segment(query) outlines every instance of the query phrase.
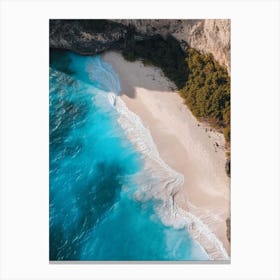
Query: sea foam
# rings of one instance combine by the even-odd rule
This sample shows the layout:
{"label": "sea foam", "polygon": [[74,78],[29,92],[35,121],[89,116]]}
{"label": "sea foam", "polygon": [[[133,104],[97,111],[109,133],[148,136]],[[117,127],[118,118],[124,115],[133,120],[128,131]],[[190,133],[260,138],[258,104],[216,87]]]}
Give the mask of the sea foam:
{"label": "sea foam", "polygon": [[[154,167],[157,157],[152,161],[145,160],[145,154],[138,151],[118,121],[121,115],[116,109],[118,98],[108,92],[118,93],[120,89],[119,81],[111,66],[102,61],[100,56],[81,56],[68,52],[59,53],[53,57],[50,69],[50,260],[73,260],[134,261],[141,260],[150,261],[209,260],[207,256],[182,225],[178,223],[177,228],[170,226],[166,226],[160,221],[161,212],[169,208],[167,197],[172,201],[172,196],[164,195],[165,189],[170,189],[171,194],[175,181],[168,182],[168,176],[162,167],[157,169],[163,173],[156,174],[153,169],[149,170],[149,161]],[[162,191],[158,187],[159,195],[153,194],[154,186],[165,186]],[[143,141],[142,148],[148,153]],[[111,102],[107,99],[110,95]]]}
{"label": "sea foam", "polygon": [[[144,170],[139,172],[135,177],[138,187],[134,195],[134,199],[143,202],[153,199],[158,203],[155,203],[155,210],[162,223],[167,226],[171,226],[178,229],[185,228],[200,245],[210,259],[221,260],[225,260],[229,259],[221,241],[216,236],[203,221],[190,212],[183,209],[176,203],[174,197],[183,186],[184,182],[184,175],[172,169],[161,157],[156,146],[149,129],[144,126],[140,117],[136,114],[128,109],[126,105],[119,96],[121,87],[118,76],[111,65],[103,61],[97,57],[93,57],[88,60],[87,71],[90,75],[91,81],[100,85],[101,88],[108,91],[108,99],[111,105],[119,113],[118,121],[124,132],[135,147],[141,154],[144,161]],[[193,210],[197,207],[186,201],[187,209]]]}
{"label": "sea foam", "polygon": [[[209,258],[213,260],[228,260],[229,257],[222,243],[210,229],[206,224],[190,212],[183,209],[175,202],[174,197],[179,190],[183,187],[184,181],[184,176],[170,167],[161,157],[156,146],[149,129],[144,126],[139,116],[128,109],[124,101],[118,95],[113,92],[108,92],[108,99],[112,106],[119,113],[119,117],[118,121],[127,136],[135,146],[137,150],[141,153],[145,163],[145,168],[143,172],[149,172],[151,179],[145,180],[146,176],[140,172],[137,179],[140,187],[135,193],[135,199],[142,201],[150,199],[154,199],[160,203],[156,204],[155,209],[163,224],[177,228],[185,228],[202,247],[206,252]],[[197,208],[188,201],[187,202],[188,209]]]}

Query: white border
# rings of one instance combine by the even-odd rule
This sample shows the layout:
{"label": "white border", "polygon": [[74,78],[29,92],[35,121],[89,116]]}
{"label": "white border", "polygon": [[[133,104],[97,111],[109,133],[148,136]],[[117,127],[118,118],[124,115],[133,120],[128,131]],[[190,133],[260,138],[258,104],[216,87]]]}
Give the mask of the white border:
{"label": "white border", "polygon": [[[50,1],[21,1],[1,1],[1,4],[1,163],[1,200],[0,279],[7,279],[139,279],[280,279],[279,265],[279,155],[279,1],[271,1],[122,1],[72,1],[68,2]],[[48,18],[130,18],[232,18],[232,24],[232,210],[232,260],[230,265],[134,265],[56,265],[48,263]]]}

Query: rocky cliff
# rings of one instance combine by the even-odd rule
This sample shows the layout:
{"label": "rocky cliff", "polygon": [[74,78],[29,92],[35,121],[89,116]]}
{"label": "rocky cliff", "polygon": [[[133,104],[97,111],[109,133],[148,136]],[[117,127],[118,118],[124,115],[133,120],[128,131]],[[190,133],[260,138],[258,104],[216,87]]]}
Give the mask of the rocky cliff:
{"label": "rocky cliff", "polygon": [[178,40],[184,50],[189,46],[203,53],[212,53],[215,59],[222,65],[225,65],[229,71],[230,69],[230,20],[222,19],[209,19],[205,20],[113,20],[127,26],[133,26],[138,33],[148,36],[151,36],[159,34],[164,37],[171,35]]}
{"label": "rocky cliff", "polygon": [[170,35],[177,39],[183,50],[186,50],[188,46],[196,49],[204,53],[212,53],[215,59],[221,64],[226,66],[230,72],[230,20],[217,19],[197,20],[139,20],[131,19],[129,20],[50,20],[50,47],[68,49],[84,54],[94,54],[102,52],[109,49],[122,49],[130,42],[140,40],[157,35],[160,35],[165,38]]}
{"label": "rocky cliff", "polygon": [[83,54],[96,54],[112,48],[122,48],[126,40],[130,39],[130,29],[120,24],[104,20],[93,20],[95,21],[87,20],[50,20],[49,43],[51,48],[68,49]]}

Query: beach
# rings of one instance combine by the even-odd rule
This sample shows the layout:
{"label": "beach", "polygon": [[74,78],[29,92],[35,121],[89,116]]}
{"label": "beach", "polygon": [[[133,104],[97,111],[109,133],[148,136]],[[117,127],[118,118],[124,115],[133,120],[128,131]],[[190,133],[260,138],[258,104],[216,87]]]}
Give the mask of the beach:
{"label": "beach", "polygon": [[144,66],[142,61],[129,62],[125,60],[120,53],[111,51],[102,55],[103,60],[111,64],[119,76],[121,87],[120,98],[132,112],[139,116],[143,124],[150,132],[162,160],[173,170],[183,175],[182,185],[174,195],[174,206],[177,214],[183,216],[192,221],[188,229],[193,236],[202,246],[211,258],[217,260],[228,259],[230,254],[230,245],[227,239],[226,219],[230,216],[230,180],[227,176],[225,170],[226,157],[225,152],[225,144],[223,135],[205,124],[198,122],[184,103],[182,99],[176,91],[176,86],[164,76],[160,69],[152,66]]}

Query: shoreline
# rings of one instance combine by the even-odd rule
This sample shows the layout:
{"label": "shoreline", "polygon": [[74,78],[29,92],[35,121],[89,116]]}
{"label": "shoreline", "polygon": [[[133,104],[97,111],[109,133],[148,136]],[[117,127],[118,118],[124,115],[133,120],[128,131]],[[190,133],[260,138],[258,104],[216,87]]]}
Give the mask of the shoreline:
{"label": "shoreline", "polygon": [[[183,103],[183,99],[173,90],[177,87],[165,77],[160,69],[153,66],[144,66],[141,61],[131,62],[125,61],[120,53],[110,51],[102,55],[104,61],[110,63],[119,76],[122,90],[120,94],[120,98],[131,112],[140,118],[145,128],[149,131],[159,153],[159,157],[175,173],[169,173],[171,177],[165,178],[174,184],[174,174],[182,174],[184,179],[175,183],[179,186],[174,193],[174,188],[170,186],[169,193],[161,190],[158,194],[171,198],[169,213],[174,218],[180,217],[180,223],[184,222],[192,236],[200,243],[210,257],[217,260],[225,260],[225,254],[230,255],[230,246],[226,236],[226,220],[229,216],[229,180],[224,169],[226,160],[223,135],[217,132],[196,120],[188,108]],[[150,163],[149,169],[153,167]]]}

